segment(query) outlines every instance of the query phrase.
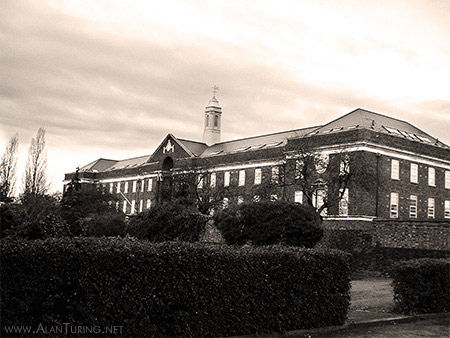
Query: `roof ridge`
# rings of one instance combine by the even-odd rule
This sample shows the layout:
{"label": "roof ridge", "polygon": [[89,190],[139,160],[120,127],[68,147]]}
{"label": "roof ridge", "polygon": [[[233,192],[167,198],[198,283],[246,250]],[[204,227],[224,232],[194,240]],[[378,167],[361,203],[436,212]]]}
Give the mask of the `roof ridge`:
{"label": "roof ridge", "polygon": [[182,138],[177,138],[178,140],[191,142],[201,144],[206,145],[206,143],[198,141],[191,140]]}
{"label": "roof ridge", "polygon": [[128,160],[130,160],[143,157],[149,157],[153,155],[151,154],[149,155],[136,156],[134,157],[128,158],[121,160],[117,160],[117,162],[122,162]]}
{"label": "roof ridge", "polygon": [[209,148],[216,145],[244,140],[261,137],[268,136],[285,133],[302,130],[316,128],[322,127],[324,125],[319,125],[315,126],[300,128],[289,130],[278,132],[271,133],[267,134],[264,134],[253,136],[237,139],[227,141],[216,143],[210,146],[209,147]]}

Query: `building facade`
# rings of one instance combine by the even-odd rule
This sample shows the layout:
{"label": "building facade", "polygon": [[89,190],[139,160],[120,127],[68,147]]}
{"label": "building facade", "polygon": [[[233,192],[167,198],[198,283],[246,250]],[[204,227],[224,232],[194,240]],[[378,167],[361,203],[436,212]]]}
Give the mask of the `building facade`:
{"label": "building facade", "polygon": [[[359,170],[365,175],[355,175],[349,181],[340,201],[324,210],[323,215],[328,221],[370,221],[383,219],[409,222],[414,221],[450,221],[450,147],[407,122],[362,109],[357,109],[337,119],[323,125],[223,142],[220,141],[222,110],[215,95],[206,106],[203,138],[202,142],[183,139],[169,133],[155,151],[149,155],[117,161],[102,158],[80,168],[78,174],[82,184],[101,186],[119,198],[116,207],[128,214],[140,212],[166,199],[170,199],[173,179],[178,175],[190,173],[198,176],[198,189],[225,189],[224,204],[241,202],[259,197],[254,194],[255,188],[270,181],[271,198],[305,203],[302,186],[296,183],[300,152],[307,146],[322,157],[326,163],[339,163],[326,170],[342,170],[340,163],[345,160],[349,165],[349,170]],[[319,186],[311,200],[316,207],[321,205],[323,187]],[[65,188],[76,173],[67,173],[65,177]]]}

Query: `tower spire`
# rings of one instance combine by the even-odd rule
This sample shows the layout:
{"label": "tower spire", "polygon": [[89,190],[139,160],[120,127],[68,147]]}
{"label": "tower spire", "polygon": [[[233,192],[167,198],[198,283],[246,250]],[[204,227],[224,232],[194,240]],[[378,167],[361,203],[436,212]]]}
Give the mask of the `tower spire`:
{"label": "tower spire", "polygon": [[212,93],[213,95],[209,102],[208,106],[205,109],[205,119],[203,137],[203,142],[209,146],[220,142],[221,136],[221,117],[222,111],[216,96],[215,96],[219,89],[215,84],[212,88]]}

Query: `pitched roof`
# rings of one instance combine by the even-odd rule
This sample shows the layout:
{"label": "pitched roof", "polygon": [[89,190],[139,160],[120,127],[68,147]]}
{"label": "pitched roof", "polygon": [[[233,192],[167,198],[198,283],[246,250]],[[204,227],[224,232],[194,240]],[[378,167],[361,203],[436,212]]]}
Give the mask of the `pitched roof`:
{"label": "pitched roof", "polygon": [[200,157],[206,157],[225,154],[229,153],[240,152],[278,147],[284,146],[287,142],[287,138],[301,137],[318,128],[317,126],[315,127],[311,127],[263,135],[228,141],[215,144],[209,147],[202,153]]}
{"label": "pitched roof", "polygon": [[177,138],[177,140],[190,150],[190,152],[196,156],[198,156],[203,153],[206,148],[208,148],[208,147],[205,143],[196,141]]}
{"label": "pitched roof", "polygon": [[145,164],[151,155],[144,155],[146,156],[141,156],[123,160],[119,161],[108,169],[109,170],[113,170],[131,168],[137,167],[141,165]]}
{"label": "pitched roof", "polygon": [[84,166],[79,169],[80,172],[94,172],[99,171],[97,172],[103,171],[110,168],[112,166],[118,162],[119,161],[113,160],[100,158]]}
{"label": "pitched roof", "polygon": [[418,142],[431,144],[432,145],[449,148],[447,145],[421,130],[408,122],[359,108],[351,112],[334,120],[311,132],[307,136],[319,134],[333,133],[351,129],[368,129]]}

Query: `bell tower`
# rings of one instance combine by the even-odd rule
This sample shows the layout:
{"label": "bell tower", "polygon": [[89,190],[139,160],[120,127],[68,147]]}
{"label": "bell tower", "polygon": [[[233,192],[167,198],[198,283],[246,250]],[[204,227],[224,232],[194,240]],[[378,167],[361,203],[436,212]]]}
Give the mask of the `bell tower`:
{"label": "bell tower", "polygon": [[205,117],[203,137],[202,141],[209,146],[220,142],[221,138],[221,119],[222,111],[218,101],[215,96],[219,88],[215,86],[212,87],[213,91],[213,96],[210,100],[208,105],[205,109]]}

